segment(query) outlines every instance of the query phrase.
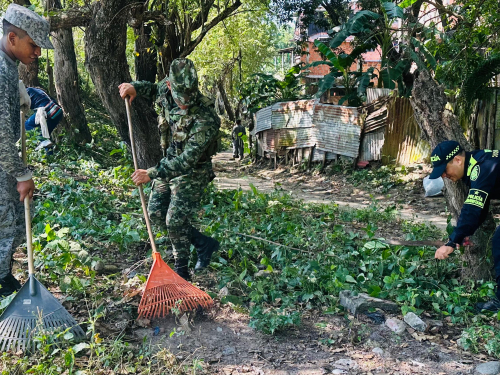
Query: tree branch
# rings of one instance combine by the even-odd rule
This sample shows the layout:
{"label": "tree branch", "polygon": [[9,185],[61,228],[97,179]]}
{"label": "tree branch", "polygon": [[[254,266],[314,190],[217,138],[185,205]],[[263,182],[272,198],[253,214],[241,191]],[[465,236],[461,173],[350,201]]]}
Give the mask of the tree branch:
{"label": "tree branch", "polygon": [[51,11],[48,18],[50,25],[50,30],[53,31],[58,30],[64,28],[69,28],[83,26],[87,26],[91,20],[92,16],[92,9],[86,10],[75,8],[60,12],[55,12]]}
{"label": "tree branch", "polygon": [[463,17],[442,5],[437,2],[430,0],[425,0],[425,2],[435,7],[438,11],[440,14],[445,13],[450,15],[454,17],[458,20],[463,21]]}
{"label": "tree branch", "polygon": [[203,25],[200,33],[197,38],[192,41],[185,47],[180,56],[184,58],[184,57],[188,56],[203,39],[208,32],[219,23],[232,15],[232,13],[242,5],[241,0],[237,0],[229,7],[228,7],[221,13],[217,16],[207,25]]}

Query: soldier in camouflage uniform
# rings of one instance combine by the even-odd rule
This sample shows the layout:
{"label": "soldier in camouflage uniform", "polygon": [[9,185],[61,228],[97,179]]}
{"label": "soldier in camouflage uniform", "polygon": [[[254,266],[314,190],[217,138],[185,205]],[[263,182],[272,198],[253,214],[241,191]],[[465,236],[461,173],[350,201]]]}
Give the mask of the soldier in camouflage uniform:
{"label": "soldier in camouflage uniform", "polygon": [[[197,74],[192,61],[185,59],[177,59],[172,62],[169,76],[157,84],[142,81],[122,84],[119,87],[122,98],[129,96],[132,100],[137,94],[155,100],[162,110],[159,120],[162,146],[164,150],[164,157],[157,166],[144,170],[137,170],[131,177],[137,185],[153,180],[153,186],[149,200],[148,211],[151,220],[160,226],[166,224],[171,242],[174,248],[175,270],[182,278],[189,279],[188,264],[190,245],[194,245],[199,256],[194,271],[199,272],[208,266],[211,256],[219,247],[218,241],[202,234],[191,225],[191,220],[199,208],[202,194],[213,176],[211,157],[216,151],[216,144],[221,121],[215,111],[213,101],[203,96],[199,91]],[[170,144],[167,150],[164,148]]]}
{"label": "soldier in camouflage uniform", "polygon": [[0,287],[0,296],[6,296],[19,289],[20,285],[11,272],[11,262],[13,251],[25,238],[24,212],[23,203],[25,197],[32,198],[35,187],[32,177],[32,173],[22,161],[15,143],[20,137],[20,107],[19,80],[16,60],[29,64],[41,55],[41,48],[53,48],[48,36],[49,32],[49,25],[47,21],[32,11],[19,5],[10,4],[3,18],[3,35],[0,41]]}
{"label": "soldier in camouflage uniform", "polygon": [[233,127],[231,135],[233,144],[233,159],[238,158],[243,159],[244,155],[244,146],[242,136],[247,134],[246,133],[245,126],[241,125],[241,121],[239,118],[236,122],[235,126]]}

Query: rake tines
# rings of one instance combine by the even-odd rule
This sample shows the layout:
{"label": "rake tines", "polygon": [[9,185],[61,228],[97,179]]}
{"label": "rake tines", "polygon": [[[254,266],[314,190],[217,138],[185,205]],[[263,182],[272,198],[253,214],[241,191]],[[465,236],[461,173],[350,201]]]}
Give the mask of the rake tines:
{"label": "rake tines", "polygon": [[160,253],[153,253],[154,260],[138,310],[139,314],[139,318],[160,318],[165,316],[174,308],[178,309],[182,311],[194,310],[198,308],[210,308],[213,304],[213,299],[207,294],[183,279],[174,272],[161,258]]}
{"label": "rake tines", "polygon": [[[4,312],[0,318],[0,350],[3,352],[9,350],[35,350],[34,338],[44,333],[52,334],[64,331],[69,328],[75,340],[79,340],[85,338],[85,334],[83,330],[59,302],[56,298],[52,296],[44,286],[36,280],[33,275],[30,275],[30,280],[24,285]],[[32,295],[30,289],[36,292]]]}

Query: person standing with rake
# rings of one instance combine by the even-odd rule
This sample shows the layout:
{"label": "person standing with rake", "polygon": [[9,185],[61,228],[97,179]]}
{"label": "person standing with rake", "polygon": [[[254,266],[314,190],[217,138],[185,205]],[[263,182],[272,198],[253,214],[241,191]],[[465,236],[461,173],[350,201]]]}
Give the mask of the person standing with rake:
{"label": "person standing with rake", "polygon": [[54,48],[48,37],[50,27],[47,21],[34,12],[20,5],[10,4],[3,18],[3,35],[0,42],[0,169],[0,297],[4,297],[20,289],[21,285],[14,277],[11,272],[11,261],[14,250],[25,239],[25,227],[23,202],[25,197],[32,198],[35,188],[31,172],[19,156],[18,150],[15,144],[20,137],[20,106],[19,79],[16,61],[20,61],[25,64],[29,64],[37,59],[41,54],[41,48]]}
{"label": "person standing with rake", "polygon": [[[153,99],[161,106],[160,127],[162,148],[171,140],[170,146],[164,152],[164,157],[157,165],[146,170],[140,169],[132,173],[132,180],[137,186],[154,180],[148,206],[148,212],[152,221],[161,226],[166,225],[170,239],[174,249],[175,265],[174,271],[184,279],[190,280],[188,265],[190,247],[192,243],[197,250],[198,260],[195,266],[195,272],[200,272],[208,266],[212,255],[219,247],[219,242],[212,238],[201,233],[190,222],[200,207],[201,195],[213,177],[211,158],[217,151],[217,142],[220,125],[220,120],[215,110],[213,101],[202,95],[199,90],[197,73],[192,61],[188,59],[177,59],[172,62],[169,76],[157,84],[146,82],[123,83],[119,86],[120,96],[124,99],[129,97],[131,102],[138,94]],[[171,129],[171,137],[165,134]]]}

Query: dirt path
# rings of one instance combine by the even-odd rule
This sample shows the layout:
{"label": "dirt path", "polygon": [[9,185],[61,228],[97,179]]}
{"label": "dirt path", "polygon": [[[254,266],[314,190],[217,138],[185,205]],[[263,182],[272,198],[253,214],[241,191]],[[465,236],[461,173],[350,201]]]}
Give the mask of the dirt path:
{"label": "dirt path", "polygon": [[[355,188],[344,183],[340,189],[335,189],[334,181],[329,181],[324,177],[314,178],[310,176],[303,178],[290,178],[283,168],[264,170],[248,173],[244,163],[231,159],[231,152],[223,152],[216,155],[214,159],[214,166],[217,176],[214,182],[219,189],[241,189],[246,191],[251,190],[250,184],[254,185],[261,192],[272,192],[278,187],[288,192],[293,196],[308,203],[322,203],[326,204],[335,203],[343,207],[349,207],[358,209],[368,207],[372,202],[373,192]],[[415,191],[401,192],[403,202],[397,210],[400,218],[413,221],[433,224],[444,231],[447,224],[446,215],[440,214],[444,209],[445,204],[443,197],[427,199],[423,202],[423,188]],[[389,194],[378,194],[373,197],[379,204],[384,205],[397,199],[399,195]],[[414,205],[419,201],[424,204],[420,205]],[[387,195],[392,195],[391,199],[387,199]]]}

